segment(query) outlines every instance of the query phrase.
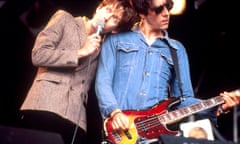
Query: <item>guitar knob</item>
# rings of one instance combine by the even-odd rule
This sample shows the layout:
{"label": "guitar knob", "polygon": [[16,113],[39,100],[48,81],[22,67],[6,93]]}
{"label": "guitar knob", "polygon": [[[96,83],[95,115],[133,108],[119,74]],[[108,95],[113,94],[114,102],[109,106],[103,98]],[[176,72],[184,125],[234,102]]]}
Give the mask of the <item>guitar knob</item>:
{"label": "guitar knob", "polygon": [[126,135],[128,139],[132,139],[132,137],[128,130],[124,131],[124,132]]}

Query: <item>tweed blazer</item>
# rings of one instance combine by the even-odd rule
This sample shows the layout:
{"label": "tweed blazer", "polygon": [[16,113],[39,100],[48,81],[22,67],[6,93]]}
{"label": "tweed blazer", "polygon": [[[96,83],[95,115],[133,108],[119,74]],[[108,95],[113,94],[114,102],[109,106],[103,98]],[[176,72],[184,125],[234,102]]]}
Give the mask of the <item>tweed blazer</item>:
{"label": "tweed blazer", "polygon": [[87,93],[90,87],[90,85],[95,75],[98,53],[86,58],[78,59],[77,50],[82,47],[86,40],[87,36],[86,29],[84,24],[83,17],[75,17],[63,10],[58,10],[52,16],[47,24],[37,36],[32,52],[32,62],[34,66],[38,67],[37,73],[30,89],[20,109],[23,110],[36,110],[53,112],[69,120],[78,125],[86,131],[86,105],[88,97]]}

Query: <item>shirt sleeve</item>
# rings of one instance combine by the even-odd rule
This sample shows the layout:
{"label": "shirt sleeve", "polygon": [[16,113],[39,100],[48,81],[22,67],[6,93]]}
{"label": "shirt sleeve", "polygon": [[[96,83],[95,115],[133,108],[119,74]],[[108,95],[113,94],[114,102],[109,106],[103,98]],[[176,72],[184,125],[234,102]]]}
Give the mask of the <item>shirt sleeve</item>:
{"label": "shirt sleeve", "polygon": [[96,80],[95,87],[96,93],[98,100],[100,111],[101,114],[103,118],[106,118],[114,109],[119,108],[118,104],[115,97],[113,90],[113,82],[114,72],[116,65],[116,47],[114,41],[113,43],[114,40],[110,34],[109,36],[107,36],[102,45],[99,60],[96,76]]}

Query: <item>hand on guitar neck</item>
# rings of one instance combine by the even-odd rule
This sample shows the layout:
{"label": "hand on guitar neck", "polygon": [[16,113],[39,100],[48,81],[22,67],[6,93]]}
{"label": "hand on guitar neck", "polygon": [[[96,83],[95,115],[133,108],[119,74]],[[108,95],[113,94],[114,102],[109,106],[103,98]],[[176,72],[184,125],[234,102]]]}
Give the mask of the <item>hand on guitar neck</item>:
{"label": "hand on guitar neck", "polygon": [[[220,93],[220,95],[224,100],[224,102],[221,106],[220,104],[220,109],[221,107],[222,111],[227,111],[236,106],[240,104],[240,89],[239,89],[229,92],[225,92],[227,91]],[[220,113],[218,110],[217,115],[220,115]]]}

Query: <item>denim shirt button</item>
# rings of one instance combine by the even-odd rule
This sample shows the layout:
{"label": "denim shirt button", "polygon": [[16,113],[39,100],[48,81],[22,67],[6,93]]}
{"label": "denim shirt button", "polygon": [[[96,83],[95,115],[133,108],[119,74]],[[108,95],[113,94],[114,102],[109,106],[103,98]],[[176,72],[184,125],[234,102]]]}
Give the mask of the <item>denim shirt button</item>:
{"label": "denim shirt button", "polygon": [[140,92],[139,96],[140,95],[141,96],[145,96],[147,94],[144,92]]}
{"label": "denim shirt button", "polygon": [[149,72],[145,71],[144,74],[144,75],[148,75],[149,77]]}

